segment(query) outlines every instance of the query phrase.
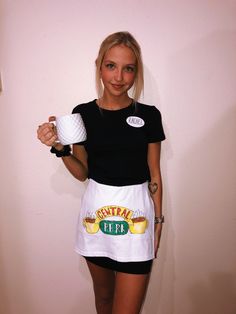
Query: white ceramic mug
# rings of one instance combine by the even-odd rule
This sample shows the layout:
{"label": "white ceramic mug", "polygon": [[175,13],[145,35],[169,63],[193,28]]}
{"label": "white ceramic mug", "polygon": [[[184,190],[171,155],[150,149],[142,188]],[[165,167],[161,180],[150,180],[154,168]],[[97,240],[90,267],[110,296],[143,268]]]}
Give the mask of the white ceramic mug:
{"label": "white ceramic mug", "polygon": [[63,145],[68,145],[85,141],[87,137],[86,131],[81,115],[78,113],[74,113],[76,114],[71,114],[62,116],[60,117],[56,117],[56,124],[57,134],[59,142]]}

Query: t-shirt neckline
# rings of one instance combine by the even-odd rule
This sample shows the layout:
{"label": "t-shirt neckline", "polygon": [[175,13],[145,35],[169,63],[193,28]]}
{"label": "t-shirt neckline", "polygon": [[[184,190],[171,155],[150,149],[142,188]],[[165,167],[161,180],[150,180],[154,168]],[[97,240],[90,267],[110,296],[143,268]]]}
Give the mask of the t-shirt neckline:
{"label": "t-shirt neckline", "polygon": [[99,111],[100,110],[102,112],[114,113],[115,112],[123,112],[133,107],[135,103],[134,104],[134,100],[132,100],[132,102],[127,106],[123,108],[113,110],[100,107],[97,103],[97,99],[95,99],[94,102],[95,104]]}

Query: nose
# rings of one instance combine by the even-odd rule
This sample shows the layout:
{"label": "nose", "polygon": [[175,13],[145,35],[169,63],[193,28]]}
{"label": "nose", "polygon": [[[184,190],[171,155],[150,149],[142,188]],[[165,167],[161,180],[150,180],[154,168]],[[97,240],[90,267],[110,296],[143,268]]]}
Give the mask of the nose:
{"label": "nose", "polygon": [[119,82],[123,80],[123,73],[122,69],[117,68],[116,71],[115,76],[115,80]]}

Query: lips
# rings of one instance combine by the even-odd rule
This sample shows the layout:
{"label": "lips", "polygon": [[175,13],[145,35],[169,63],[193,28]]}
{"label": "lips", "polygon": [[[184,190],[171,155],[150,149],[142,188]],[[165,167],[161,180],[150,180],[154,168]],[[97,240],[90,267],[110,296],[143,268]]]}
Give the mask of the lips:
{"label": "lips", "polygon": [[122,84],[111,84],[114,89],[119,89],[123,88],[124,85]]}

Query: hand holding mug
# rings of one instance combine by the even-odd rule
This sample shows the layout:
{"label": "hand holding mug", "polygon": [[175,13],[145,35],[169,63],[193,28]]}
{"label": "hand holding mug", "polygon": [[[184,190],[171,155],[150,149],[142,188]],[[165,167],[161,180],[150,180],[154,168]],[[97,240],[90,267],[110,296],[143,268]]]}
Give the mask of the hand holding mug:
{"label": "hand holding mug", "polygon": [[55,143],[56,145],[58,139],[57,134],[56,128],[54,123],[51,123],[56,120],[56,117],[54,116],[50,116],[49,118],[49,122],[44,123],[38,127],[37,134],[38,139],[44,144],[48,146],[55,146]]}
{"label": "hand holding mug", "polygon": [[78,113],[74,114],[71,114],[58,117],[53,116],[49,117],[49,122],[43,124],[39,126],[38,131],[38,137],[40,141],[44,144],[48,146],[52,146],[57,147],[60,143],[63,147],[63,145],[68,145],[85,141],[87,136],[86,131],[81,115]]}

